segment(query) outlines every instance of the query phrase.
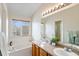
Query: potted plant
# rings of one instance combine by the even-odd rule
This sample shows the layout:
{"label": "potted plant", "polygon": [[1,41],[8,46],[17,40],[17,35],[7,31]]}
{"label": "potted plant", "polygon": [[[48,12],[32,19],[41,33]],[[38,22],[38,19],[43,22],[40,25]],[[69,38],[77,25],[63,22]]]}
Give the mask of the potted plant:
{"label": "potted plant", "polygon": [[59,40],[59,38],[57,37],[53,37],[51,40],[51,45],[53,43],[55,46]]}

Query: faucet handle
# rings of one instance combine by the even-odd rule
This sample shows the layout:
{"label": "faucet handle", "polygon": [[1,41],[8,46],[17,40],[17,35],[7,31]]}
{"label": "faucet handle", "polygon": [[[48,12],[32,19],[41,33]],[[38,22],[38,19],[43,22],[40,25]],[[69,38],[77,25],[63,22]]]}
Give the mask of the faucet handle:
{"label": "faucet handle", "polygon": [[70,52],[73,50],[69,49],[67,50]]}

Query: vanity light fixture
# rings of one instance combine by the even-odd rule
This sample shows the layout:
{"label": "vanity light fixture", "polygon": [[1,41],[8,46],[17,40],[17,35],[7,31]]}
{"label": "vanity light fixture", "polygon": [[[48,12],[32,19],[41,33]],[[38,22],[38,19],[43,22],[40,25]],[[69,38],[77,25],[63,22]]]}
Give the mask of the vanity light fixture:
{"label": "vanity light fixture", "polygon": [[47,14],[49,14],[51,12],[48,10]]}
{"label": "vanity light fixture", "polygon": [[44,16],[45,16],[51,13],[64,7],[71,4],[72,3],[61,3],[57,5],[51,9],[48,10],[41,15]]}
{"label": "vanity light fixture", "polygon": [[44,16],[44,12],[42,15]]}
{"label": "vanity light fixture", "polygon": [[49,10],[48,9],[47,14],[49,14]]}
{"label": "vanity light fixture", "polygon": [[42,15],[45,16],[46,12],[43,12]]}
{"label": "vanity light fixture", "polygon": [[59,5],[58,4],[55,8],[55,10],[58,10],[59,9]]}
{"label": "vanity light fixture", "polygon": [[57,4],[56,9],[59,7]]}
{"label": "vanity light fixture", "polygon": [[48,10],[45,14],[46,16],[48,14]]}
{"label": "vanity light fixture", "polygon": [[64,3],[60,3],[61,6],[65,4]]}
{"label": "vanity light fixture", "polygon": [[50,13],[54,11],[52,10],[51,8]]}
{"label": "vanity light fixture", "polygon": [[50,10],[49,8],[48,13],[51,13],[51,9]]}
{"label": "vanity light fixture", "polygon": [[55,8],[52,8],[52,11],[55,11]]}
{"label": "vanity light fixture", "polygon": [[54,12],[53,11],[53,9],[50,9],[50,13]]}

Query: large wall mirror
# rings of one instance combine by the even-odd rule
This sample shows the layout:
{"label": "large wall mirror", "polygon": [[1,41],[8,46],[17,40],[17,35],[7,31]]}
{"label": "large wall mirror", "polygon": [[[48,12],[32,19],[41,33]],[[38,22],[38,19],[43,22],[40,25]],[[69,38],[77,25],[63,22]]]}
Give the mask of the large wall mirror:
{"label": "large wall mirror", "polygon": [[78,28],[79,24],[79,15],[78,17],[79,13],[79,10],[78,12],[79,8],[79,4],[76,5],[68,9],[62,11],[59,13],[62,13],[63,19],[63,42],[67,44],[68,43],[74,45],[79,46],[79,26]]}
{"label": "large wall mirror", "polygon": [[79,45],[79,31],[69,31],[68,33],[69,39],[69,43],[77,45]]}
{"label": "large wall mirror", "polygon": [[[61,20],[63,24],[63,25],[60,31],[62,32],[61,35],[62,38],[60,40],[62,43],[75,45],[79,46],[79,10],[78,12],[79,8],[79,4],[78,4],[74,6],[69,8],[56,13],[49,16],[43,19],[44,20],[46,20],[44,27],[45,26],[43,33],[44,31],[45,35],[45,36],[50,38],[50,40],[52,36],[56,34],[55,30],[56,26],[54,25],[56,25],[56,21],[57,19],[61,19]],[[58,30],[58,29],[57,28],[57,30]]]}

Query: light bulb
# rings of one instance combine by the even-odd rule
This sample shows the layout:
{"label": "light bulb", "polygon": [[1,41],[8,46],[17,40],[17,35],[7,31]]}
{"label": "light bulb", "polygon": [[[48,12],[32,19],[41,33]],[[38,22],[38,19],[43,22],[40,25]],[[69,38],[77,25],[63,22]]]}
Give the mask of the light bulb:
{"label": "light bulb", "polygon": [[47,10],[50,12],[48,13],[51,13],[51,9]]}
{"label": "light bulb", "polygon": [[60,5],[64,5],[64,3],[60,3]]}
{"label": "light bulb", "polygon": [[58,8],[58,5],[55,7]]}
{"label": "light bulb", "polygon": [[55,7],[51,10],[55,11]]}
{"label": "light bulb", "polygon": [[44,17],[45,13],[45,12],[43,12],[42,14]]}

